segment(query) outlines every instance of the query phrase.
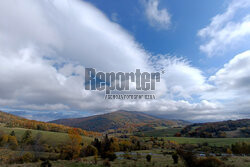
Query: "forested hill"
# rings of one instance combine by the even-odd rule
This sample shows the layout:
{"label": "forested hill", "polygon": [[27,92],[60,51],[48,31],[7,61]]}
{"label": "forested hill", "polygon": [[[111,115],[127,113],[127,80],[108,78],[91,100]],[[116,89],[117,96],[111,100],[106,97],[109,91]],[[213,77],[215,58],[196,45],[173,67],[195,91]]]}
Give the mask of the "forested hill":
{"label": "forested hill", "polygon": [[[29,129],[40,130],[56,132],[65,132],[67,133],[72,127],[61,125],[53,123],[49,123],[38,121],[26,119],[22,117],[13,115],[5,112],[0,111],[0,123],[2,123],[7,127],[16,127]],[[83,130],[79,128],[78,130],[80,133],[81,134],[87,136],[91,136],[100,135],[99,133]]]}
{"label": "forested hill", "polygon": [[146,114],[142,112],[130,111],[117,111],[115,112],[108,113],[106,114],[98,115],[87,117],[80,118],[66,119],[61,119],[53,121],[50,122],[55,123],[56,123],[74,127],[81,128],[87,130],[103,132],[112,129],[130,129],[132,128],[137,129],[148,128],[158,126],[177,126],[182,125],[182,121],[178,121],[166,120],[162,119]]}
{"label": "forested hill", "polygon": [[239,120],[235,120],[233,121],[231,120],[219,122],[203,123],[198,123],[186,126],[181,132],[182,136],[195,137],[209,137],[207,138],[214,137],[250,137],[250,119],[243,119]]}

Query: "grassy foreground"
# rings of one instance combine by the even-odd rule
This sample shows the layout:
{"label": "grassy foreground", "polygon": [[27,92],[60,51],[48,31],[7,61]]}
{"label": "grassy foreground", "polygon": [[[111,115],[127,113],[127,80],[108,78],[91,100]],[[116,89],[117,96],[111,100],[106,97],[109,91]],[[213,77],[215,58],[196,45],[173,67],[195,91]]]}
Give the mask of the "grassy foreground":
{"label": "grassy foreground", "polygon": [[[153,155],[152,158],[151,162],[147,162],[145,158],[145,156],[137,157],[137,160],[127,159],[116,159],[115,161],[111,162],[110,163],[112,167],[127,167],[131,166],[142,167],[148,166],[148,167],[152,166],[159,167],[167,167],[165,166],[174,167],[184,167],[184,163],[180,160],[178,164],[173,164],[173,161],[170,155],[165,156],[161,154],[156,154],[158,155]],[[94,162],[93,157],[88,157],[86,158],[80,159],[76,161],[64,161],[66,160],[51,161],[53,167],[103,167],[103,164],[105,160],[100,159],[99,157],[96,165]],[[235,167],[249,167],[250,159],[250,157],[229,157],[228,159],[223,161],[226,164],[235,165]],[[38,163],[17,164],[10,165],[4,166],[2,167],[40,167],[41,162],[36,162]]]}
{"label": "grassy foreground", "polygon": [[250,142],[250,138],[196,138],[180,137],[164,137],[165,140],[168,140],[175,141],[180,144],[195,144],[207,142],[209,145],[214,146],[212,145],[219,146],[228,146],[237,142]]}
{"label": "grassy foreground", "polygon": [[[13,131],[14,131],[16,136],[19,141],[26,130],[30,130],[32,132],[32,136],[34,137],[39,133],[43,134],[42,135],[42,139],[46,141],[46,143],[52,146],[56,146],[60,144],[65,143],[69,138],[67,133],[55,132],[46,131],[36,130],[21,128],[12,128],[4,127],[4,124],[0,124],[0,130],[7,134],[9,134]],[[83,142],[87,144],[90,144],[93,140],[93,138],[85,136],[83,136]]]}

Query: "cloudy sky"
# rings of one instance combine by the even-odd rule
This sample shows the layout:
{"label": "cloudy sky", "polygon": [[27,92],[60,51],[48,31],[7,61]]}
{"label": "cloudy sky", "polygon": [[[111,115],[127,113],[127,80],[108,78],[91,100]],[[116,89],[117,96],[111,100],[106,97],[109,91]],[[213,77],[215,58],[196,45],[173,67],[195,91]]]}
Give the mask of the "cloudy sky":
{"label": "cloudy sky", "polygon": [[[111,0],[6,0],[0,0],[0,109],[24,116],[28,118],[46,121],[61,118],[85,116],[119,110],[126,110],[141,111],[172,119],[180,119],[198,122],[231,119],[250,118],[250,6],[250,0],[209,0],[205,1],[193,0],[189,1],[181,0],[123,0],[119,1]],[[84,67],[91,67],[104,72],[117,71],[131,72],[139,69],[152,72],[164,69],[165,73],[161,77],[161,83],[157,84],[155,93],[157,100],[104,100],[104,92],[84,90]]]}

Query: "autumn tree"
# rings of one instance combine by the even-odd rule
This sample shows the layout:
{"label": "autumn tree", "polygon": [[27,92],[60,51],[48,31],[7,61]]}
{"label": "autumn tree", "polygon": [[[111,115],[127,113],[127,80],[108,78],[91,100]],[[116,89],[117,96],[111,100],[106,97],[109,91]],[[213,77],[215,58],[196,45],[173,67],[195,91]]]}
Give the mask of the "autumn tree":
{"label": "autumn tree", "polygon": [[97,156],[98,155],[98,151],[96,147],[92,145],[88,145],[88,146],[83,148],[81,151],[81,156]]}
{"label": "autumn tree", "polygon": [[22,143],[27,145],[32,144],[33,140],[32,136],[32,132],[30,130],[26,130],[22,137],[21,143],[22,141]]}
{"label": "autumn tree", "polygon": [[73,128],[75,129],[70,129],[68,132],[69,140],[67,145],[63,146],[61,153],[61,157],[65,159],[74,159],[79,157],[82,146],[82,138],[77,129]]}
{"label": "autumn tree", "polygon": [[8,142],[8,135],[6,134],[2,134],[0,138],[0,146],[3,146],[7,144]]}
{"label": "autumn tree", "polygon": [[8,139],[8,143],[10,147],[12,150],[16,150],[18,146],[18,144],[17,140],[15,136],[10,136],[9,134]]}

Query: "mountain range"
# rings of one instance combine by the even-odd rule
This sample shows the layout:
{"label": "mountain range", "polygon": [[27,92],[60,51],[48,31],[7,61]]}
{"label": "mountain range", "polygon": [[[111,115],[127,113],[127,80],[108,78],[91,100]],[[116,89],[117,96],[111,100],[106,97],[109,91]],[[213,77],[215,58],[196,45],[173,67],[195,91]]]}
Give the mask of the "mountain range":
{"label": "mountain range", "polygon": [[144,128],[148,128],[158,126],[170,127],[177,126],[181,126],[186,124],[186,122],[177,120],[170,120],[162,119],[142,112],[132,111],[128,111],[120,110],[114,112],[86,117],[79,118],[61,119],[55,120],[50,122],[53,123],[60,124],[73,127],[80,128],[87,130],[102,132],[112,129],[137,128],[138,129]]}

